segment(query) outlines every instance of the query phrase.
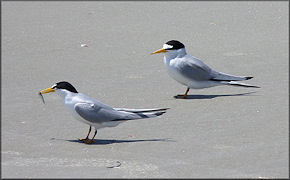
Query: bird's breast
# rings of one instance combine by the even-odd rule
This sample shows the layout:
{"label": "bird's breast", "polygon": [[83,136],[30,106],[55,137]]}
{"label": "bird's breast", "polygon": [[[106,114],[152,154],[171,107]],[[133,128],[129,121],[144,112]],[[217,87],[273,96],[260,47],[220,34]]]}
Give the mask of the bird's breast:
{"label": "bird's breast", "polygon": [[83,118],[76,112],[75,107],[75,106],[77,102],[74,101],[74,99],[66,99],[64,102],[65,107],[67,108],[69,112],[73,117],[79,121],[89,125],[91,125],[91,123]]}
{"label": "bird's breast", "polygon": [[190,80],[183,75],[182,74],[180,70],[180,66],[182,62],[183,63],[181,59],[179,58],[172,59],[168,59],[164,58],[164,63],[168,73],[170,76],[172,78],[182,84],[187,85],[187,82]]}

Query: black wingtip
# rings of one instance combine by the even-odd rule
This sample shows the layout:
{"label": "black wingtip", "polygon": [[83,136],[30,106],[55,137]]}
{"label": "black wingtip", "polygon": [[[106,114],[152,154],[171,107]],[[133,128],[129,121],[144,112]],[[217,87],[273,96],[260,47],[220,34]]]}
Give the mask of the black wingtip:
{"label": "black wingtip", "polygon": [[254,77],[246,77],[246,80],[252,79]]}
{"label": "black wingtip", "polygon": [[[256,86],[248,86],[251,87],[256,88],[260,88],[262,87]],[[254,78],[252,77],[246,77],[246,80]]]}
{"label": "black wingtip", "polygon": [[154,114],[158,116],[159,116],[167,112],[165,111],[161,111],[163,112],[158,112]]}

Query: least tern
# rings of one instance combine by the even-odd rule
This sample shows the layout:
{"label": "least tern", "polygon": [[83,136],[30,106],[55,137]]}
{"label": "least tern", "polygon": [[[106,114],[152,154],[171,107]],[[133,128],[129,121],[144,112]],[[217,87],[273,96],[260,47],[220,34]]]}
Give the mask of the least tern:
{"label": "least tern", "polygon": [[165,53],[164,58],[164,63],[166,67],[167,71],[172,78],[182,84],[187,86],[187,89],[184,95],[177,95],[178,98],[186,98],[190,88],[197,89],[207,88],[220,85],[228,85],[248,87],[258,88],[260,87],[237,82],[236,81],[248,80],[254,77],[242,76],[235,76],[213,70],[202,61],[199,59],[186,53],[185,46],[180,42],[176,40],[172,40],[165,43],[162,48],[150,54]]}
{"label": "least tern", "polygon": [[[55,92],[61,97],[63,102],[65,106],[73,117],[82,122],[90,126],[88,134],[85,139],[78,139],[88,144],[92,143],[97,133],[97,130],[102,128],[109,127],[114,127],[125,121],[139,119],[155,117],[159,116],[165,113],[168,108],[150,109],[133,109],[117,108],[113,108],[85,95],[80,93],[68,82],[63,81],[55,84],[50,88],[45,89],[39,92],[39,94],[42,98],[42,94],[53,92]],[[89,136],[91,131],[92,126],[96,129],[93,137],[90,141]]]}

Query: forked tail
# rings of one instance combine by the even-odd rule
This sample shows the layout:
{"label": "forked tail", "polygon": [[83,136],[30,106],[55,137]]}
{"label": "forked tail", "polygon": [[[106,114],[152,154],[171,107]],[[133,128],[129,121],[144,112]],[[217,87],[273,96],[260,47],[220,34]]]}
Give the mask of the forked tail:
{"label": "forked tail", "polygon": [[229,82],[225,82],[223,83],[227,85],[238,86],[246,87],[257,88],[261,88],[258,86],[256,86],[243,83],[232,81],[227,81]]}

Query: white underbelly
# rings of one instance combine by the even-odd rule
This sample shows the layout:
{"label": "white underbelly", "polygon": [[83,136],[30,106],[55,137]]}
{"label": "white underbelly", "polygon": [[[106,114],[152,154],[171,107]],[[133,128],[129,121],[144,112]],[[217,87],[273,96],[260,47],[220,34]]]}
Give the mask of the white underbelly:
{"label": "white underbelly", "polygon": [[222,85],[217,81],[209,81],[211,80],[205,81],[197,81],[189,78],[183,75],[177,68],[174,64],[166,63],[165,64],[167,71],[171,78],[172,78],[182,84],[185,85],[190,88],[195,89],[199,89],[211,87],[219,85]]}
{"label": "white underbelly", "polygon": [[125,121],[108,121],[110,122],[97,123],[93,123],[92,125],[95,129],[99,129],[107,127],[115,127],[119,125],[121,123]]}

